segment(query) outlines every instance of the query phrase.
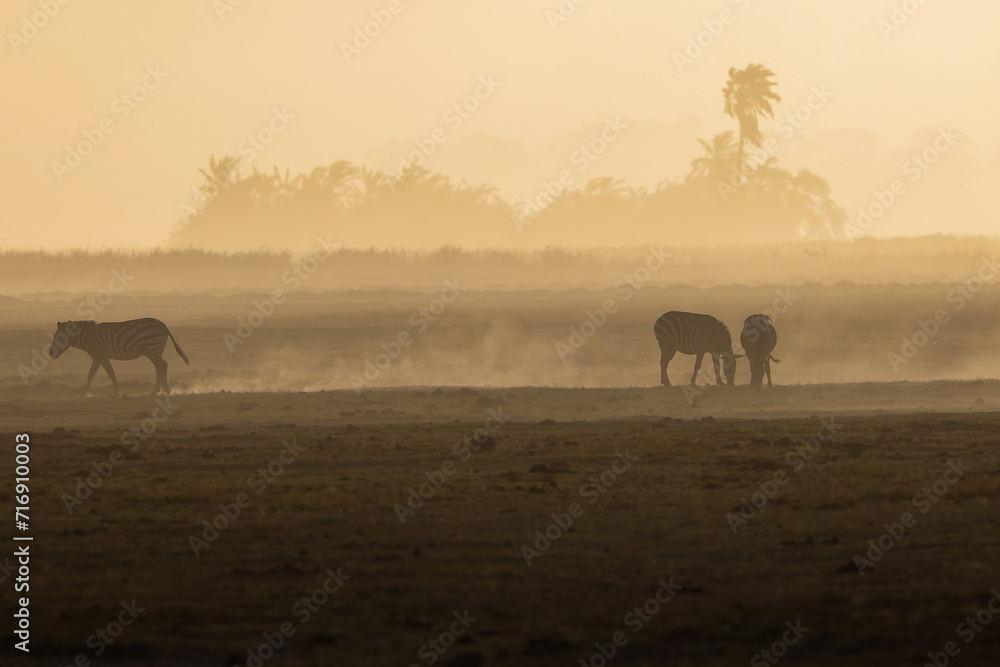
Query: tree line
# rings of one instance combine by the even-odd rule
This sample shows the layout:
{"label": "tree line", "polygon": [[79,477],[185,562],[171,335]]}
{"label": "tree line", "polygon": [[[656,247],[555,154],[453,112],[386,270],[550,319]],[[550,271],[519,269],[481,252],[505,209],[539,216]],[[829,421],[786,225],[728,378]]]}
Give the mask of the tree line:
{"label": "tree line", "polygon": [[341,160],[297,175],[274,167],[271,171],[246,170],[236,156],[212,157],[201,173],[205,179],[187,213],[170,235],[171,246],[229,250],[310,245],[316,236],[329,234],[344,246],[433,247],[449,244],[470,247],[566,245],[584,239],[591,244],[620,246],[651,242],[687,243],[768,242],[841,238],[848,215],[833,199],[828,182],[805,168],[794,174],[778,166],[776,158],[766,155],[760,119],[773,116],[773,104],[780,102],[771,70],[753,63],[742,70],[732,68],[722,92],[723,112],[737,122],[737,129],[698,141],[703,153],[692,161],[688,172],[679,180],[666,179],[653,188],[633,187],[609,175],[595,178],[574,189],[565,188],[532,211],[504,199],[490,184],[470,184],[416,165],[392,174]]}

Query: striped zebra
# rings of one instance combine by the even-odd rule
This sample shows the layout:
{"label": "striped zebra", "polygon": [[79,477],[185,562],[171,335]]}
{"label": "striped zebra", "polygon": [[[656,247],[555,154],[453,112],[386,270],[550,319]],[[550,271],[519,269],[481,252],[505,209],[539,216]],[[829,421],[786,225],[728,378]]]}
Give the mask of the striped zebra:
{"label": "striped zebra", "polygon": [[72,346],[88,353],[93,360],[82,395],[86,395],[99,367],[105,368],[118,396],[119,386],[110,360],[131,360],[144,356],[150,359],[156,369],[157,381],[153,392],[155,396],[161,387],[168,395],[170,391],[167,381],[167,362],[161,358],[169,336],[178,355],[190,366],[190,361],[178,345],[164,323],[151,317],[127,321],[96,323],[92,320],[59,322],[49,354],[52,359],[56,359]]}
{"label": "striped zebra", "polygon": [[691,382],[694,386],[705,353],[711,354],[718,385],[722,385],[719,360],[722,356],[727,384],[733,386],[737,359],[743,356],[734,354],[730,332],[724,323],[709,315],[675,311],[670,311],[661,316],[654,324],[654,332],[661,351],[661,385],[670,386],[667,370],[668,364],[676,353],[697,355]]}
{"label": "striped zebra", "polygon": [[751,373],[750,385],[761,387],[764,374],[766,373],[768,387],[773,387],[771,377],[770,362],[781,363],[778,359],[770,355],[777,343],[776,331],[770,317],[763,314],[755,314],[746,318],[740,337],[741,344],[750,363]]}

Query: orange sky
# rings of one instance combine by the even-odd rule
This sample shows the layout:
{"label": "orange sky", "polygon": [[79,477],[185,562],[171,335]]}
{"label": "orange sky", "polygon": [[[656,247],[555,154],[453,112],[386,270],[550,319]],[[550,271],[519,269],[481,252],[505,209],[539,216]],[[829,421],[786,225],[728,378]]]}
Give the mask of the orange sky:
{"label": "orange sky", "polygon": [[[388,170],[438,127],[447,134],[425,166],[474,182],[493,182],[511,202],[530,195],[569,164],[575,147],[595,137],[608,117],[628,125],[618,142],[588,169],[586,177],[612,175],[642,186],[681,176],[700,150],[694,139],[735,127],[723,114],[720,93],[728,68],[760,61],[775,72],[783,102],[764,131],[779,140],[779,163],[792,169],[807,166],[828,179],[838,201],[853,212],[896,179],[905,179],[908,193],[870,233],[877,236],[948,232],[996,234],[994,187],[1000,172],[995,82],[1000,63],[998,3],[843,0],[837,4],[746,0],[662,4],[639,0],[538,1],[516,0],[359,1],[345,2],[237,0],[149,2],[18,0],[0,6],[6,43],[0,69],[8,90],[2,108],[4,203],[0,248],[151,247],[162,244],[200,180],[197,170],[213,155],[242,154],[257,168],[290,167],[293,172],[344,159]],[[932,146],[937,131],[948,126],[959,136],[918,179],[906,173],[907,160]],[[484,76],[497,84],[471,113],[459,117],[447,110],[474,92]],[[345,47],[374,15],[386,23],[364,48],[345,55]],[[680,66],[677,58],[699,34],[706,47]],[[894,5],[919,8],[890,33]],[[73,167],[66,145],[98,144]],[[809,119],[793,132],[776,121],[797,111]],[[274,139],[257,150],[244,142],[269,127]],[[807,113],[802,107],[816,88],[831,95]],[[570,16],[558,16],[559,6],[575,6]]]}

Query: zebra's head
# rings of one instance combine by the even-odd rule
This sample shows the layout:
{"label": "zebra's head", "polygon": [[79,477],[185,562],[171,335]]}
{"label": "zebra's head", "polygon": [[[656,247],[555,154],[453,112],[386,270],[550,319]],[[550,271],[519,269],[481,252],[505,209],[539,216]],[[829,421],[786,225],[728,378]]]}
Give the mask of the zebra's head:
{"label": "zebra's head", "polygon": [[50,358],[56,359],[71,346],[71,342],[79,332],[79,328],[77,322],[57,322],[57,329],[53,337],[53,341],[49,351]]}
{"label": "zebra's head", "polygon": [[742,358],[744,354],[736,354],[730,350],[722,353],[721,356],[726,383],[729,386],[735,386],[736,359]]}

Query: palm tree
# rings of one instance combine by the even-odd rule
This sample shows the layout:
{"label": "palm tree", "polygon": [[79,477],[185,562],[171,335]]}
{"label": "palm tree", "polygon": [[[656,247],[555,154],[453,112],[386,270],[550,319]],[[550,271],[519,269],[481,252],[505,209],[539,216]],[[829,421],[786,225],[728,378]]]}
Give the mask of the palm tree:
{"label": "palm tree", "polygon": [[733,164],[735,146],[732,130],[715,135],[711,144],[701,139],[696,140],[705,150],[706,154],[692,161],[691,165],[692,169],[691,173],[687,176],[686,181],[689,182],[700,179],[715,180],[726,180],[730,166]]}
{"label": "palm tree", "polygon": [[611,177],[596,177],[587,182],[584,186],[584,193],[586,196],[599,197],[620,197],[626,194],[625,181]]}
{"label": "palm tree", "polygon": [[283,178],[277,165],[273,165],[273,173],[267,176],[270,191],[273,198],[289,199],[293,196],[298,188],[298,177],[293,179],[290,175],[290,171],[287,167]]}
{"label": "palm tree", "polygon": [[222,191],[237,183],[240,179],[240,159],[234,156],[224,156],[217,161],[213,154],[210,158],[208,170],[198,169],[207,181],[198,189],[203,201],[202,208],[217,198]]}
{"label": "palm tree", "polygon": [[771,101],[780,102],[781,98],[771,89],[778,84],[770,79],[775,74],[761,64],[751,64],[741,71],[730,67],[728,81],[722,90],[725,103],[724,113],[738,120],[740,135],[739,141],[738,166],[742,169],[745,143],[748,142],[757,147],[761,145],[762,136],[758,124],[758,117],[765,115],[773,117]]}
{"label": "palm tree", "polygon": [[395,186],[392,175],[379,170],[372,170],[367,167],[362,167],[357,176],[353,193],[354,199],[352,203],[356,204],[365,200],[372,201],[386,197],[392,193]]}
{"label": "palm tree", "polygon": [[486,184],[471,186],[463,179],[456,184],[456,193],[475,206],[485,206],[487,207],[502,201],[499,195],[499,190],[494,186]]}

